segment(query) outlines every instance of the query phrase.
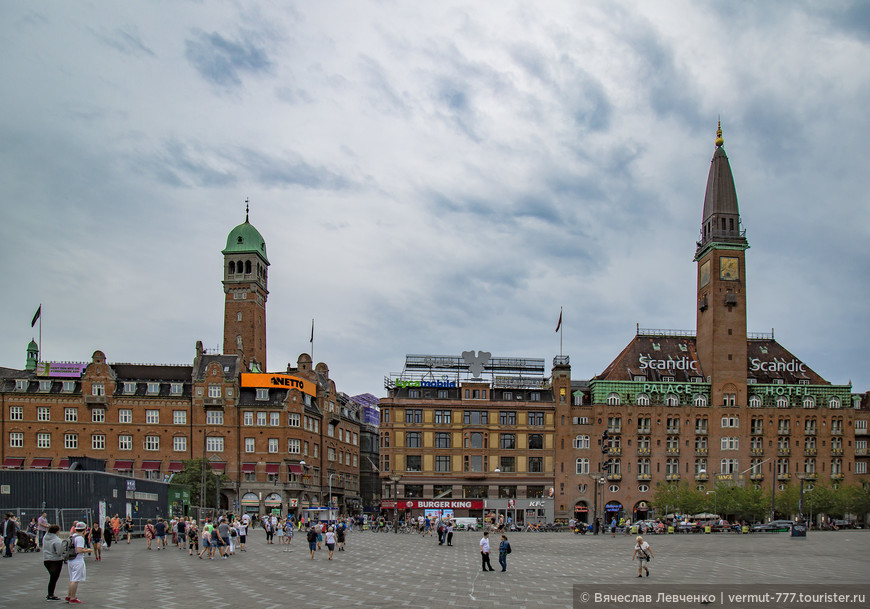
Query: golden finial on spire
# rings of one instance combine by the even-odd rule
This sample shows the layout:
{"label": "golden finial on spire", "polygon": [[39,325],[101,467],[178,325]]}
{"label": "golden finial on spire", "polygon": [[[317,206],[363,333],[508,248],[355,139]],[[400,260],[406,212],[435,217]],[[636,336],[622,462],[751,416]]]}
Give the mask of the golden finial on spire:
{"label": "golden finial on spire", "polygon": [[721,119],[719,119],[718,124],[716,135],[715,143],[716,147],[721,147],[724,143],[724,139],[722,138]]}

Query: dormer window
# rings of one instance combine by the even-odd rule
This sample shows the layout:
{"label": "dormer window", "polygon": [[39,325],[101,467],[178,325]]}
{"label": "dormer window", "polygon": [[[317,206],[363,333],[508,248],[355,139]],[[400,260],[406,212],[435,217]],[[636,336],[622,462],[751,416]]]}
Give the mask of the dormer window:
{"label": "dormer window", "polygon": [[180,383],[172,383],[170,386],[170,394],[173,395],[181,395],[183,391],[183,385]]}
{"label": "dormer window", "polygon": [[52,385],[52,381],[50,380],[40,380],[39,383],[39,391],[44,392],[49,392],[51,389]]}
{"label": "dormer window", "polygon": [[160,385],[159,383],[151,382],[150,381],[147,385],[147,393],[150,395],[155,395],[159,393]]}
{"label": "dormer window", "polygon": [[28,387],[28,381],[26,380],[20,380],[20,379],[15,381],[15,390],[18,391],[26,391]]}
{"label": "dormer window", "polygon": [[135,394],[135,393],[137,389],[137,383],[133,382],[125,382],[124,385],[124,393],[127,394]]}

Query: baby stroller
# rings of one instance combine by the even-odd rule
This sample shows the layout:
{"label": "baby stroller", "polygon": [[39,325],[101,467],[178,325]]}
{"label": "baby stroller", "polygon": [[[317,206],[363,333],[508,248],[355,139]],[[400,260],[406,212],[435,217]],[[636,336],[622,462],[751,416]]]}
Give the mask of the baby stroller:
{"label": "baby stroller", "polygon": [[19,530],[16,535],[17,539],[16,546],[18,552],[34,552],[38,550],[38,547],[35,539],[31,535],[24,531]]}

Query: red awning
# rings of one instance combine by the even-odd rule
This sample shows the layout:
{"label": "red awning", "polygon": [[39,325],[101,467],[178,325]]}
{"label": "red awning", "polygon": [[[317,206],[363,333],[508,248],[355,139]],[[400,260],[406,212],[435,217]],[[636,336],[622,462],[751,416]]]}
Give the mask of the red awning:
{"label": "red awning", "polygon": [[6,458],[3,463],[3,469],[18,469],[23,468],[24,458]]}
{"label": "red awning", "polygon": [[118,470],[133,470],[133,460],[115,460],[114,464],[113,469]]}
{"label": "red awning", "polygon": [[168,469],[169,473],[177,473],[182,471],[184,466],[183,462],[174,461],[176,462],[170,462]]}
{"label": "red awning", "polygon": [[279,471],[280,463],[267,463],[266,466],[266,473],[269,474],[277,474]]}
{"label": "red awning", "polygon": [[156,471],[160,470],[161,465],[161,461],[143,461],[140,469],[144,471]]}
{"label": "red awning", "polygon": [[63,469],[68,469],[69,465],[69,459],[67,458],[62,458],[58,464],[58,468]]}
{"label": "red awning", "polygon": [[288,464],[290,474],[295,474],[299,475],[303,474],[303,469],[302,465],[294,464]]}
{"label": "red awning", "polygon": [[52,462],[52,458],[35,458],[31,461],[30,468],[36,469],[40,469],[49,468]]}
{"label": "red awning", "polygon": [[225,471],[226,466],[226,462],[209,462],[211,468],[217,472],[222,473]]}
{"label": "red awning", "polygon": [[256,467],[256,463],[243,463],[242,466],[242,473],[251,473],[255,472]]}

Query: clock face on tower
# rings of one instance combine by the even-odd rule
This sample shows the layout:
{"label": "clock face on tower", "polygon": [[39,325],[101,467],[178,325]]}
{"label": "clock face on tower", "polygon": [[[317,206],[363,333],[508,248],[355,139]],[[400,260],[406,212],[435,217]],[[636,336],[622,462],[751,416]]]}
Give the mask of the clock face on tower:
{"label": "clock face on tower", "polygon": [[719,261],[720,263],[720,280],[733,281],[739,280],[739,259],[734,257],[720,257]]}

